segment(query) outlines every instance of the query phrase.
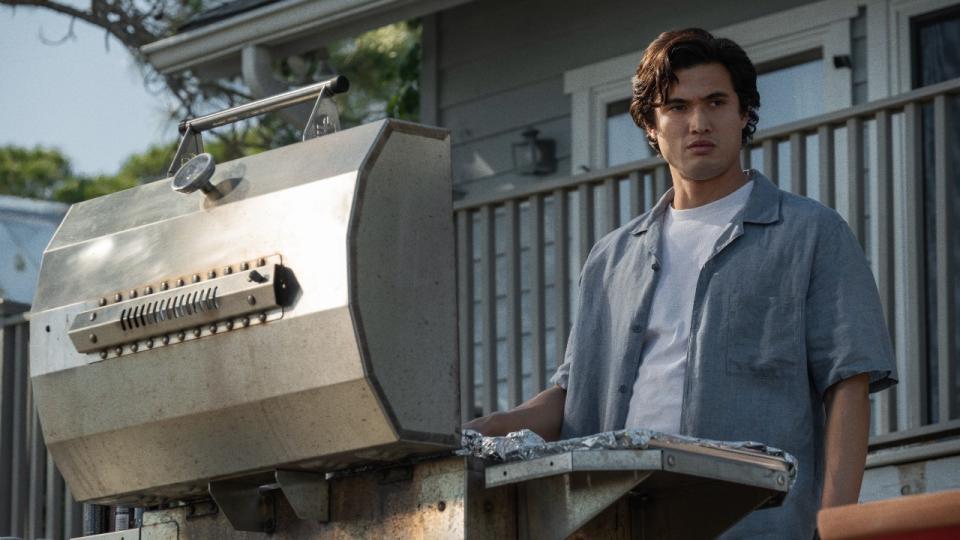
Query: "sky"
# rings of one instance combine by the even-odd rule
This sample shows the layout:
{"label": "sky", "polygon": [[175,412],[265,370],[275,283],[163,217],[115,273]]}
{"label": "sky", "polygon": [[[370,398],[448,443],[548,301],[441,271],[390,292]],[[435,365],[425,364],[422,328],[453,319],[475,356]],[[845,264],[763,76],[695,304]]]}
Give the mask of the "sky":
{"label": "sky", "polygon": [[70,158],[75,174],[116,173],[126,156],[144,150],[153,143],[167,142],[176,139],[176,122],[167,119],[165,99],[148,91],[131,57],[118,41],[111,39],[109,51],[105,48],[104,31],[77,20],[74,27],[76,38],[58,46],[45,45],[39,37],[41,32],[48,39],[58,39],[66,34],[70,18],[40,9],[0,7],[0,145],[13,144],[30,147],[37,145],[57,148]]}

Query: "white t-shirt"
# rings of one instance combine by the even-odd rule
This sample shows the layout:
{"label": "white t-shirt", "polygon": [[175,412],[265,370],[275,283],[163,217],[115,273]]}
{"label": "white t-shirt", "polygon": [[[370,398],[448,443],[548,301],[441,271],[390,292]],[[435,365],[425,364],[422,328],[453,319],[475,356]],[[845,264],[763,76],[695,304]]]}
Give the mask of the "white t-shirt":
{"label": "white t-shirt", "polygon": [[721,199],[699,207],[683,210],[675,210],[670,205],[664,214],[661,243],[661,274],[654,294],[644,339],[642,359],[634,386],[625,425],[628,429],[643,428],[670,433],[679,433],[690,326],[695,293],[700,271],[710,255],[719,237],[733,218],[744,206],[753,187],[753,181],[748,181],[744,186]]}

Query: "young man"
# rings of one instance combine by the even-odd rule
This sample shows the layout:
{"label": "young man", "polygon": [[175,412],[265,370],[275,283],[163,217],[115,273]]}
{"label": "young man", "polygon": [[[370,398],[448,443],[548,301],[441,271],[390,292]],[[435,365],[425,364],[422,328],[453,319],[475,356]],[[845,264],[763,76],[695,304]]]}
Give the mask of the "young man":
{"label": "young man", "polygon": [[839,214],[809,199],[782,192],[758,171],[741,171],[739,154],[755,130],[759,105],[755,68],[739,45],[697,29],[663,33],[645,51],[634,79],[631,115],[669,166],[674,184],[653,209],[597,242],[581,273],[580,299],[563,364],[552,380],[557,384],[514,410],[478,419],[463,426],[496,436],[527,427],[552,440],[624,428],[648,428],[710,439],[759,441],[791,452],[799,461],[797,480],[781,507],[754,512],[725,534],[729,538],[812,538],[818,508],[857,502],[866,455],[869,420],[868,393],[895,384],[892,352],[874,280],[857,240]]}

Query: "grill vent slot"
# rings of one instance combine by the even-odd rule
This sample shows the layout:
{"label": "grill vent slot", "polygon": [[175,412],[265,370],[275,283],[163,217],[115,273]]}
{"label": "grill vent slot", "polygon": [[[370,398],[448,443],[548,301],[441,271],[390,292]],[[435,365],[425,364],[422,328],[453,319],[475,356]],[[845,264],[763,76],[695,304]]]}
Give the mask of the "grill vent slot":
{"label": "grill vent slot", "polygon": [[192,315],[220,309],[221,305],[218,295],[219,286],[214,286],[177,295],[172,298],[166,298],[159,301],[149,301],[121,310],[120,327],[125,332]]}

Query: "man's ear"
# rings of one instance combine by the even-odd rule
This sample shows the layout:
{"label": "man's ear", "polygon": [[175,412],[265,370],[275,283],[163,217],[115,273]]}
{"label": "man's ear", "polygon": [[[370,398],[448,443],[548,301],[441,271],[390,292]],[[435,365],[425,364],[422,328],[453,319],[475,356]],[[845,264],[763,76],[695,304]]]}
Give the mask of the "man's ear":
{"label": "man's ear", "polygon": [[749,120],[749,114],[745,113],[741,113],[741,130],[745,128]]}
{"label": "man's ear", "polygon": [[652,138],[653,140],[657,140],[657,131],[655,127],[651,127],[647,126],[646,128],[645,126],[645,131],[648,137],[648,138]]}

